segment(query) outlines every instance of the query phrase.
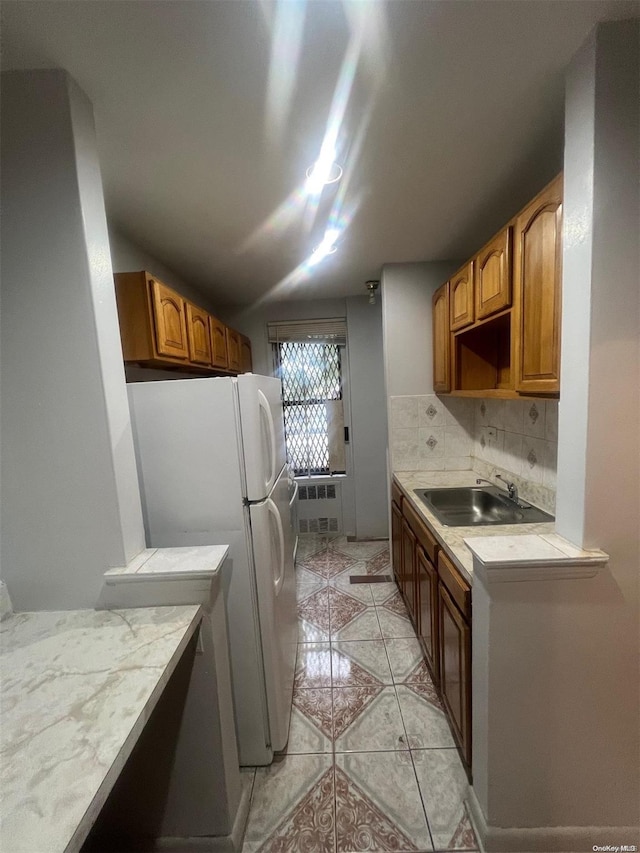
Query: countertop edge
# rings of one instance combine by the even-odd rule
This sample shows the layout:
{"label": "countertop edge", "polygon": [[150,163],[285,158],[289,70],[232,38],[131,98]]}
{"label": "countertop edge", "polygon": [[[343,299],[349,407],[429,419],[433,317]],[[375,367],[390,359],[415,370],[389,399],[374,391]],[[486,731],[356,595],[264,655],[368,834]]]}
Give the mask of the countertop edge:
{"label": "countertop edge", "polygon": [[145,725],[158,702],[186,647],[193,636],[202,619],[204,611],[200,605],[191,605],[197,608],[172,656],[166,665],[147,701],[125,739],[119,752],[93,797],[65,849],[65,853],[77,853],[80,849],[116,782],[123,768],[140,736]]}

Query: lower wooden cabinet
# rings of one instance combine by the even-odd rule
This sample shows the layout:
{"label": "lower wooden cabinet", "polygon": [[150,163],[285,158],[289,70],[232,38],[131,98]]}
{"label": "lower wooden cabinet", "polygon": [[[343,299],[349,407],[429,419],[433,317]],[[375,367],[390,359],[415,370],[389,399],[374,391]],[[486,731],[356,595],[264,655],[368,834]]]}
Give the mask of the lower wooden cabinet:
{"label": "lower wooden cabinet", "polygon": [[440,582],[438,590],[438,612],[440,648],[440,686],[442,698],[446,708],[455,738],[466,762],[467,766],[471,767],[471,627],[453,601],[443,583]]}
{"label": "lower wooden cabinet", "polygon": [[453,735],[469,774],[471,773],[471,701],[472,695],[471,672],[471,588],[437,542],[432,531],[394,480],[392,487],[391,515],[392,527],[392,558],[395,579],[406,605],[421,645],[425,662],[440,693]]}
{"label": "lower wooden cabinet", "polygon": [[435,682],[439,684],[440,676],[439,638],[438,601],[438,578],[437,571],[422,547],[418,545],[416,553],[417,583],[418,611],[418,634],[427,663],[433,675]]}
{"label": "lower wooden cabinet", "polygon": [[417,539],[405,517],[402,521],[402,561],[401,588],[409,614],[414,624],[416,623],[416,547]]}
{"label": "lower wooden cabinet", "polygon": [[392,562],[394,577],[397,584],[401,589],[402,563],[402,512],[399,504],[392,500],[391,509],[392,537]]}

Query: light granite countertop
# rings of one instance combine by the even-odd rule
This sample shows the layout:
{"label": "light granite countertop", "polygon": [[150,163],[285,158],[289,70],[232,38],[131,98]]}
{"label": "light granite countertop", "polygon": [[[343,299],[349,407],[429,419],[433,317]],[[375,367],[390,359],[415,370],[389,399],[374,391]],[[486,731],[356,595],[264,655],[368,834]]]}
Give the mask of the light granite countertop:
{"label": "light granite countertop", "polygon": [[426,471],[394,472],[394,476],[403,489],[419,516],[425,519],[434,533],[436,538],[452,558],[457,567],[470,584],[473,584],[473,556],[463,539],[482,537],[515,536],[539,534],[552,534],[555,530],[555,522],[547,522],[530,524],[488,525],[460,527],[450,527],[440,523],[414,493],[413,489],[423,489],[435,487],[476,486],[477,473],[472,470],[453,472],[432,472]]}
{"label": "light granite countertop", "polygon": [[228,554],[229,544],[217,545],[192,546],[165,548],[148,548],[143,550],[126,566],[107,570],[104,576],[106,581],[115,580],[119,582],[138,581],[148,578],[157,580],[166,579],[172,580],[187,577],[194,579],[210,579],[218,572]]}
{"label": "light granite countertop", "polygon": [[202,618],[202,609],[197,605],[132,609],[121,611],[78,611],[19,613],[9,616],[0,624],[2,693],[0,737],[0,849],[17,853],[39,853],[78,850],[86,837],[181,656]]}

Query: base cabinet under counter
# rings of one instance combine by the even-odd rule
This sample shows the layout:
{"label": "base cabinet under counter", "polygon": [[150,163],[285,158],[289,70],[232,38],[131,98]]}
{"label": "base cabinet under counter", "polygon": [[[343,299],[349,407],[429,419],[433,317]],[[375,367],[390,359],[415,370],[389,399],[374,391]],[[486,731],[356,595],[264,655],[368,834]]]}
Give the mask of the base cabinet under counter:
{"label": "base cabinet under counter", "polygon": [[437,541],[426,521],[420,517],[395,480],[392,485],[392,553],[394,577],[401,593],[420,642],[424,658],[440,696],[456,743],[470,778],[471,774],[471,588]]}

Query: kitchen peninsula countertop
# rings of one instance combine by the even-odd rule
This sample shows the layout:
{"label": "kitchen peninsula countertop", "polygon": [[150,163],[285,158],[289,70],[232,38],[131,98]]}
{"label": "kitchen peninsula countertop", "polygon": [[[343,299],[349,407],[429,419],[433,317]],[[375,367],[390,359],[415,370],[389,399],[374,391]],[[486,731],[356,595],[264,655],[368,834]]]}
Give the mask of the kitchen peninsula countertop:
{"label": "kitchen peninsula countertop", "polygon": [[473,585],[473,555],[464,542],[466,538],[489,536],[513,536],[539,534],[543,535],[554,534],[555,522],[501,525],[483,525],[460,527],[452,527],[444,525],[433,515],[414,493],[414,489],[438,488],[476,485],[476,480],[479,475],[469,469],[465,471],[437,472],[424,471],[394,472],[393,476],[401,486],[419,516],[425,519],[433,531],[437,539],[446,549],[458,568],[469,583]]}
{"label": "kitchen peninsula countertop", "polygon": [[203,612],[198,605],[130,609],[123,611],[79,611],[16,613],[0,624],[2,689],[0,797],[0,848],[16,853],[77,851],[85,839],[189,641],[199,625]]}

